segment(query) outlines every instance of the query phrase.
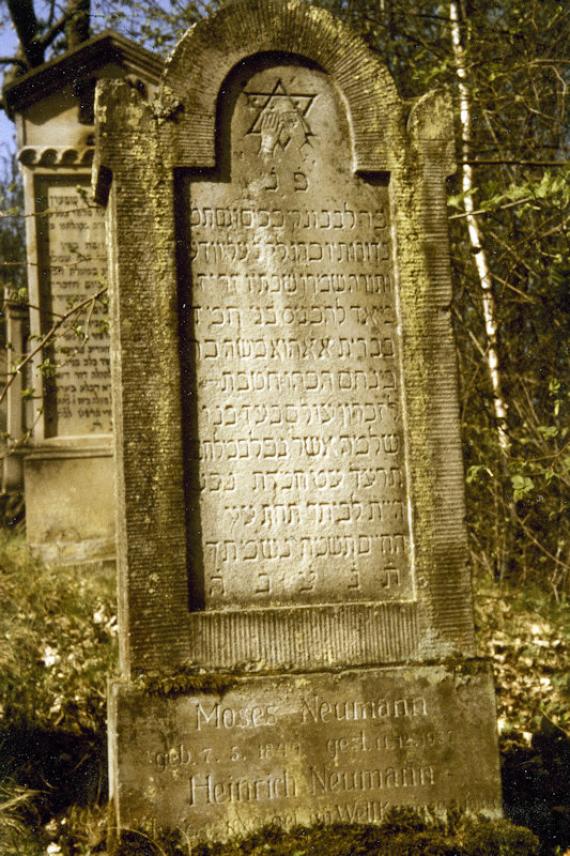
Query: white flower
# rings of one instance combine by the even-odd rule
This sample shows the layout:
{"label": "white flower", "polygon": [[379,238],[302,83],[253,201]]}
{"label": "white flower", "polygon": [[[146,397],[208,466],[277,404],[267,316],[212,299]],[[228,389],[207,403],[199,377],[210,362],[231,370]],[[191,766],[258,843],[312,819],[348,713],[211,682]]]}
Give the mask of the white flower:
{"label": "white flower", "polygon": [[54,843],[50,843],[47,847],[46,853],[51,855],[52,856],[52,854],[61,854],[62,850],[59,844],[52,842]]}
{"label": "white flower", "polygon": [[105,620],[105,612],[103,607],[99,607],[93,614],[93,622],[96,624],[102,624]]}
{"label": "white flower", "polygon": [[56,649],[46,644],[44,651],[42,659],[43,659],[45,666],[49,668],[59,663],[61,658]]}

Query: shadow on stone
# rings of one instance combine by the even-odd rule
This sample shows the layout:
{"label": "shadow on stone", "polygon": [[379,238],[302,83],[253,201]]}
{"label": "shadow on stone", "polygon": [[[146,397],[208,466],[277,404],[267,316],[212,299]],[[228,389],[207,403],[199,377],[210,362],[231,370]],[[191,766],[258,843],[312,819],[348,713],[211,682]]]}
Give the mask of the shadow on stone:
{"label": "shadow on stone", "polygon": [[24,497],[21,492],[5,492],[0,495],[0,526],[10,529],[20,529],[25,517],[25,506]]}

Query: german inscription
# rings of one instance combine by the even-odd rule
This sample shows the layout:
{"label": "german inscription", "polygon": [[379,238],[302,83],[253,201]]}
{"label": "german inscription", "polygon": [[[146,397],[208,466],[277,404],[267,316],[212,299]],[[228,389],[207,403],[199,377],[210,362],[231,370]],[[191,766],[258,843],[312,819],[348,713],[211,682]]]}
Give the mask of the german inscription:
{"label": "german inscription", "polygon": [[[106,283],[106,256],[104,216],[102,210],[89,205],[86,196],[82,194],[74,177],[73,181],[52,181],[41,185],[42,214],[38,218],[39,256],[42,298],[43,329],[47,331],[74,307],[102,290]],[[46,435],[51,436],[86,435],[109,432],[111,428],[111,397],[109,343],[104,298],[100,298],[70,316],[50,344],[50,364],[46,377]]]}
{"label": "german inscription", "polygon": [[414,595],[403,444],[398,317],[391,252],[387,186],[354,176],[351,166],[350,135],[342,105],[329,80],[317,70],[284,64],[235,81],[226,106],[227,165],[215,180],[193,176],[187,191],[191,284],[187,299],[190,317],[195,413],[188,443],[189,466],[195,474],[190,502],[199,513],[202,538],[195,564],[203,566],[205,607],[213,608],[248,602],[257,605],[402,598]]}
{"label": "german inscription", "polygon": [[[141,726],[140,706],[133,698],[131,710],[119,725],[119,736],[124,735],[123,768],[130,770],[129,758],[144,758],[145,793],[157,794],[155,811],[163,824],[182,823],[192,837],[200,826],[212,837],[230,837],[271,821],[289,827],[297,824],[347,822],[380,823],[390,807],[408,805],[437,807],[451,800],[475,811],[486,800],[499,808],[497,791],[484,784],[495,762],[493,734],[479,756],[479,769],[468,772],[463,762],[475,737],[464,729],[465,708],[476,718],[475,699],[485,714],[492,706],[486,675],[477,676],[472,683],[460,681],[453,705],[450,701],[454,678],[440,669],[434,680],[427,670],[411,679],[390,671],[306,678],[285,678],[247,683],[247,690],[237,687],[220,697],[209,695],[151,702],[151,714]],[[126,788],[137,784],[127,776]]]}

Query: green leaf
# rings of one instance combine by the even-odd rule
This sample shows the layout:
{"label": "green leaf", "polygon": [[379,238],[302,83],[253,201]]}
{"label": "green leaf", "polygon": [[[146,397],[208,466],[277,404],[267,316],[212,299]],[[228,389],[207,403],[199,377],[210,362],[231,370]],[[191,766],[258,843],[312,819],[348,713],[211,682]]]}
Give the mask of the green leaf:
{"label": "green leaf", "polygon": [[533,480],[529,477],[521,474],[516,474],[511,477],[511,482],[513,489],[513,496],[515,501],[518,501],[526,497],[535,487]]}

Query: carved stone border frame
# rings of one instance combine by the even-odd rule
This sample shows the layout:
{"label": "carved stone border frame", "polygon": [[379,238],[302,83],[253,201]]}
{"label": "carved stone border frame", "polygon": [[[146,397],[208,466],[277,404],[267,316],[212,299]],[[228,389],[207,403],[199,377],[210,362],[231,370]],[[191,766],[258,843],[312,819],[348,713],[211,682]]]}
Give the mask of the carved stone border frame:
{"label": "carved stone border frame", "polygon": [[[123,672],[179,666],[190,661],[208,669],[305,670],[403,662],[473,654],[473,622],[464,515],[464,494],[458,411],[456,362],[450,316],[451,288],[445,200],[445,178],[454,170],[452,115],[446,96],[430,93],[407,110],[384,66],[357,36],[326,11],[295,0],[238,0],[185,34],[166,69],[160,99],[149,105],[127,82],[105,81],[97,89],[97,149],[93,173],[99,202],[108,203],[112,296],[112,359],[118,512],[119,621]],[[181,409],[180,323],[176,257],[175,186],[177,171],[214,166],[217,99],[227,76],[236,65],[259,53],[296,54],[328,72],[345,101],[351,131],[354,171],[389,175],[395,269],[400,303],[409,490],[412,503],[417,597],[412,601],[189,613],[185,523]]]}

